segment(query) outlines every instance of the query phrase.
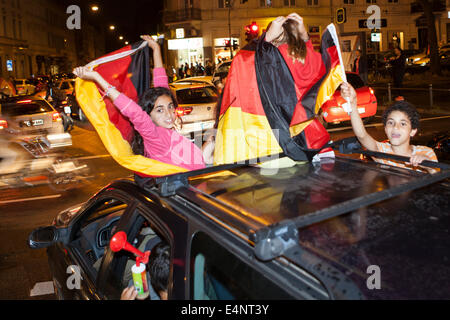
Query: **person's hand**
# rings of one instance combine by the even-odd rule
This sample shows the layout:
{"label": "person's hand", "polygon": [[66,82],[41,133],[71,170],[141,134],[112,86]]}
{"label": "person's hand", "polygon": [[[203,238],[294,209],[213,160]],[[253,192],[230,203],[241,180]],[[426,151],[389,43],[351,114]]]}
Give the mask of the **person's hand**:
{"label": "person's hand", "polygon": [[413,167],[415,167],[419,166],[420,163],[425,160],[429,160],[428,159],[426,156],[422,155],[412,155],[409,162]]}
{"label": "person's hand", "polygon": [[151,36],[147,35],[143,35],[139,36],[144,40],[147,41],[149,47],[154,50],[156,49],[160,49],[160,47],[157,41],[154,40]]}
{"label": "person's hand", "polygon": [[134,286],[130,286],[130,287],[124,289],[121,295],[120,301],[121,300],[135,300],[135,297],[136,299],[138,293]]}
{"label": "person's hand", "polygon": [[357,103],[356,92],[354,88],[348,83],[347,82],[343,82],[341,85],[341,90],[340,88],[341,95],[343,98],[351,104],[352,108],[356,108],[357,107]]}
{"label": "person's hand", "polygon": [[286,17],[280,16],[276,18],[276,19],[272,21],[270,26],[266,33],[265,41],[270,42],[279,37],[284,31],[283,27],[282,26],[285,21],[286,21]]}
{"label": "person's hand", "polygon": [[78,77],[84,80],[96,81],[97,79],[98,73],[95,71],[88,69],[90,68],[84,67],[76,67],[73,71],[74,74]]}
{"label": "person's hand", "polygon": [[290,19],[296,21],[298,24],[298,30],[302,40],[306,42],[307,41],[309,40],[309,36],[304,25],[303,18],[296,13],[291,13],[285,18]]}

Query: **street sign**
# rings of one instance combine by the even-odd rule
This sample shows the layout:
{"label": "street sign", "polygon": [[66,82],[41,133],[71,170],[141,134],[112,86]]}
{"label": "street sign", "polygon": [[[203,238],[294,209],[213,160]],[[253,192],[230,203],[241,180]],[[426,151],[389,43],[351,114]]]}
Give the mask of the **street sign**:
{"label": "street sign", "polygon": [[8,60],[6,61],[7,71],[13,71],[13,62],[12,60]]}
{"label": "street sign", "polygon": [[336,11],[336,22],[337,24],[341,24],[346,22],[346,9],[344,8],[338,8]]}

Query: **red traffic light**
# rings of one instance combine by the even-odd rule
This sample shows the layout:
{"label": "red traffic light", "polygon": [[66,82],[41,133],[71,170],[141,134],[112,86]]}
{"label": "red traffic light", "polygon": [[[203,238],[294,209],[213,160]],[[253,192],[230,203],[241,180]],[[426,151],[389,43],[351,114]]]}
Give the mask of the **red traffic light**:
{"label": "red traffic light", "polygon": [[251,31],[256,32],[254,33],[258,32],[259,28],[259,26],[254,23],[252,23],[251,27]]}

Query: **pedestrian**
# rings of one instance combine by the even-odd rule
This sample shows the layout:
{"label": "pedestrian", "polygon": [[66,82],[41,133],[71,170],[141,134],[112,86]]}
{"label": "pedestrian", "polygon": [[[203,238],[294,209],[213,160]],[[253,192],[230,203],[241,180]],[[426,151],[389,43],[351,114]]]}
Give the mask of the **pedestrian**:
{"label": "pedestrian", "polygon": [[178,75],[179,79],[183,79],[184,77],[184,70],[183,65],[182,63],[178,69]]}
{"label": "pedestrian", "polygon": [[207,60],[205,68],[205,72],[207,76],[211,76],[213,73],[213,68],[212,64],[210,60]]}
{"label": "pedestrian", "polygon": [[341,85],[341,94],[351,105],[351,122],[353,130],[355,134],[362,146],[370,151],[374,151],[408,157],[410,159],[408,163],[392,160],[379,159],[374,157],[374,161],[385,164],[425,172],[434,173],[436,170],[426,167],[421,167],[420,164],[424,160],[437,161],[436,155],[431,148],[424,146],[415,146],[410,144],[410,139],[416,135],[419,127],[420,116],[414,106],[405,101],[398,101],[384,111],[382,118],[385,132],[389,142],[378,142],[367,132],[361,119],[357,108],[356,91],[348,82]]}
{"label": "pedestrian", "polygon": [[[403,79],[405,71],[406,65],[406,59],[404,55],[402,50],[400,48],[396,47],[395,49],[394,47],[394,56],[390,58],[390,61],[392,68],[391,67],[392,73],[392,77],[394,84],[394,88],[402,88]],[[400,89],[397,89],[397,96],[396,100],[402,100],[403,98]]]}
{"label": "pedestrian", "polygon": [[176,131],[179,123],[175,111],[177,104],[176,99],[169,88],[167,75],[163,66],[159,44],[149,36],[141,36],[153,50],[154,61],[153,80],[154,87],[147,89],[139,99],[139,105],[110,85],[98,72],[89,70],[85,67],[77,67],[73,73],[82,79],[96,82],[105,93],[104,95],[110,99],[122,114],[130,120],[134,126],[135,134],[132,143],[133,152],[161,162],[183,167],[189,170],[203,169],[205,166],[201,150],[194,144]]}
{"label": "pedestrian", "polygon": [[366,86],[368,82],[368,80],[367,60],[366,57],[362,55],[362,51],[358,48],[355,52],[356,58],[355,58],[353,66],[352,71],[358,74],[363,81]]}

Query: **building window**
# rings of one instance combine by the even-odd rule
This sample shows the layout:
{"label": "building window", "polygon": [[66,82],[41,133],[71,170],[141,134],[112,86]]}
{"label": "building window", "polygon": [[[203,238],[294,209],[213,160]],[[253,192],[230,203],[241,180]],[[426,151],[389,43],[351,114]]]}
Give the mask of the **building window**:
{"label": "building window", "polygon": [[389,3],[398,3],[398,0],[388,0]]}
{"label": "building window", "polygon": [[354,4],[354,0],[344,0],[344,4]]}
{"label": "building window", "polygon": [[218,0],[218,7],[221,8],[227,8],[231,6],[231,0]]}
{"label": "building window", "polygon": [[187,0],[183,1],[185,2],[185,8],[193,8],[193,1],[195,0]]}
{"label": "building window", "polygon": [[372,4],[376,3],[376,0],[366,0],[367,5],[368,4]]}
{"label": "building window", "polygon": [[284,6],[289,7],[295,7],[296,3],[296,1],[294,0],[284,0]]}
{"label": "building window", "polygon": [[318,0],[307,0],[307,5],[310,6],[318,6]]}
{"label": "building window", "polygon": [[272,5],[272,1],[274,0],[260,0],[260,7],[271,7]]}

